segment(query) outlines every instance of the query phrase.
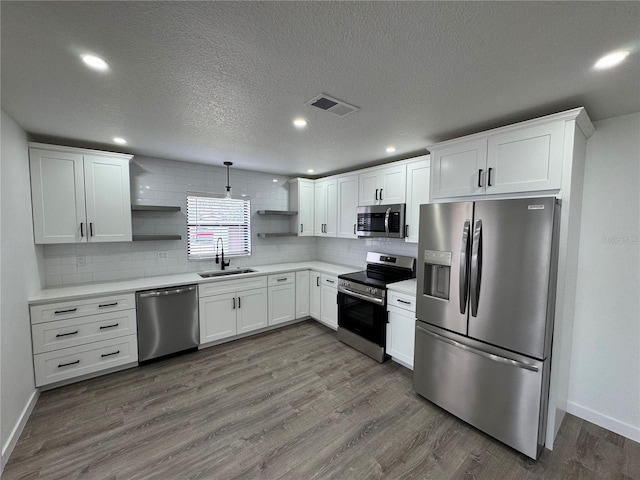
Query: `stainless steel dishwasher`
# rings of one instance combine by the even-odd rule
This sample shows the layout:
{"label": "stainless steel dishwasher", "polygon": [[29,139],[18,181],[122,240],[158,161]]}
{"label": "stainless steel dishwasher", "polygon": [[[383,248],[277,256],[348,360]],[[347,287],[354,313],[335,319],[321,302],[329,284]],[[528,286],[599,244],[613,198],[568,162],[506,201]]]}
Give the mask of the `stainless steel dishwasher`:
{"label": "stainless steel dishwasher", "polygon": [[197,348],[199,340],[198,301],[196,284],[183,286],[136,292],[136,299],[138,334],[138,353],[140,362],[191,349]]}

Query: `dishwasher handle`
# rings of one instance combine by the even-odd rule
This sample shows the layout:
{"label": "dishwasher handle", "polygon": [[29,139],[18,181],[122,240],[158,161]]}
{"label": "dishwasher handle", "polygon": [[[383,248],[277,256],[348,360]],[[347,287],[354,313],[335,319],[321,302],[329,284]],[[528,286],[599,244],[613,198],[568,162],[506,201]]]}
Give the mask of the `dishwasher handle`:
{"label": "dishwasher handle", "polygon": [[194,291],[196,288],[196,286],[190,286],[188,287],[183,287],[172,289],[155,291],[151,291],[143,293],[138,294],[139,298],[144,298],[165,296],[172,295],[182,294]]}

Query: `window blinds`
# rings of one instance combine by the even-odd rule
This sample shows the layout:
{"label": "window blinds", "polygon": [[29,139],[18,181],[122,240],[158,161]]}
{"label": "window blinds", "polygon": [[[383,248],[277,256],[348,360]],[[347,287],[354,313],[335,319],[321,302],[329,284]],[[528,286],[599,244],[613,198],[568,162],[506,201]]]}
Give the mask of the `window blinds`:
{"label": "window blinds", "polygon": [[[225,256],[246,256],[251,254],[250,207],[250,200],[243,198],[227,198],[223,195],[196,193],[187,193],[187,251],[189,259],[194,260],[214,257],[216,253],[216,244],[223,245]],[[217,253],[222,253],[219,247]]]}

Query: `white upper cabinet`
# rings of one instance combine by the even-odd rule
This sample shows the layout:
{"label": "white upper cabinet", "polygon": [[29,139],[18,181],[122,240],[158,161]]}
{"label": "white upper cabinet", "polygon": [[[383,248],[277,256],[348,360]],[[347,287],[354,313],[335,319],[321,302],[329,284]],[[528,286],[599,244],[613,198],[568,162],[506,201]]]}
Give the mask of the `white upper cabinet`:
{"label": "white upper cabinet", "polygon": [[507,132],[490,136],[488,140],[486,190],[487,194],[515,192],[560,189],[562,176],[562,166],[564,139],[564,122],[558,121]]}
{"label": "white upper cabinet", "polygon": [[570,154],[571,149],[565,150],[565,141],[572,138],[574,125],[574,121],[577,115],[576,111],[569,111],[441,143],[430,147],[432,164],[431,199],[450,198],[491,194],[503,194],[529,192],[552,191],[561,189],[563,164],[565,154]]}
{"label": "white upper cabinet", "polygon": [[384,205],[402,203],[406,201],[405,185],[406,181],[406,164],[383,167],[369,169],[359,174],[358,202],[359,206],[378,205]]}
{"label": "white upper cabinet", "polygon": [[357,238],[356,231],[357,216],[356,211],[358,204],[358,189],[359,177],[356,173],[351,175],[345,176],[337,178],[337,192],[338,198],[337,203],[338,207],[337,212],[337,237],[344,238]]}
{"label": "white upper cabinet", "polygon": [[429,203],[430,179],[430,156],[426,155],[411,163],[407,164],[406,203],[406,214],[405,241],[411,243],[418,243],[420,205]]}
{"label": "white upper cabinet", "polygon": [[291,218],[290,232],[296,232],[298,236],[314,236],[314,212],[315,184],[314,180],[300,178],[290,179],[290,198],[289,202],[291,211],[296,211],[299,213]]}
{"label": "white upper cabinet", "polygon": [[337,180],[333,179],[315,181],[315,236],[336,237],[337,221]]}
{"label": "white upper cabinet", "polygon": [[35,244],[128,241],[132,241],[131,222],[131,210],[129,176],[129,160],[132,156],[66,147],[30,143],[29,150]]}

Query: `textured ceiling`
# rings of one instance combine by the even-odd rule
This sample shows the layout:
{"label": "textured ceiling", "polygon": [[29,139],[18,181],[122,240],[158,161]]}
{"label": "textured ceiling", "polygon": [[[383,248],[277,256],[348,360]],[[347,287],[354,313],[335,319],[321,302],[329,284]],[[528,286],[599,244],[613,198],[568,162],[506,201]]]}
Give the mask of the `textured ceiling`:
{"label": "textured ceiling", "polygon": [[[36,139],[216,165],[232,160],[234,167],[297,176],[312,167],[319,175],[419,154],[429,143],[583,105],[593,121],[640,111],[640,2],[82,2],[3,2],[1,6],[1,82],[2,108]],[[342,118],[304,104],[322,92],[360,107],[360,111]],[[602,54],[624,47],[633,51],[626,63],[611,71],[594,71],[591,66]],[[82,53],[94,53],[106,59],[112,70],[99,74],[84,67],[77,57]],[[296,130],[290,122],[299,115],[308,119],[306,130]],[[119,147],[110,141],[115,135],[129,139],[127,147]],[[388,144],[398,147],[393,157],[384,152]]]}

